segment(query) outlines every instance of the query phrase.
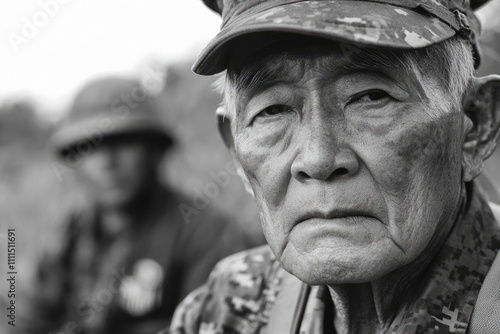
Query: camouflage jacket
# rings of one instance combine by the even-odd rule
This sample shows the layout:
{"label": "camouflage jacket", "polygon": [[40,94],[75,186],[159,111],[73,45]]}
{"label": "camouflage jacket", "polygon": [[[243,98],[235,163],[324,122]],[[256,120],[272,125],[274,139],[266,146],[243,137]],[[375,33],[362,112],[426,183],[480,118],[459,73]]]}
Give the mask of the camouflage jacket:
{"label": "camouflage jacket", "polygon": [[[418,333],[451,334],[466,333],[477,297],[483,281],[490,268],[500,246],[500,230],[487,203],[475,193],[464,207],[447,240],[421,277],[419,292],[412,302],[401,308],[393,321],[381,332],[407,334]],[[268,326],[276,300],[283,288],[284,277],[287,275],[268,247],[261,247],[228,257],[217,265],[206,284],[189,295],[177,308],[170,329],[165,333],[176,334],[255,334],[259,333],[278,334]],[[300,324],[300,334],[311,334],[334,333],[332,316],[331,298],[327,288],[320,286],[312,286],[305,303]]]}

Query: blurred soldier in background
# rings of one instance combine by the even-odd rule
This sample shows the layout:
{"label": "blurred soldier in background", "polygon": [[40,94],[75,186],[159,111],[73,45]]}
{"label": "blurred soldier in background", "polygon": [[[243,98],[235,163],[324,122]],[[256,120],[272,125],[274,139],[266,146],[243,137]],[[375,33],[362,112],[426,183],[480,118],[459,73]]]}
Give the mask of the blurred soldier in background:
{"label": "blurred soldier in background", "polygon": [[245,238],[222,218],[207,208],[196,215],[184,215],[179,208],[181,204],[193,202],[160,184],[157,169],[164,153],[174,142],[162,124],[144,87],[138,82],[115,78],[106,78],[89,83],[77,96],[69,114],[52,137],[52,144],[60,159],[60,169],[63,173],[68,169],[74,170],[77,181],[89,191],[93,204],[72,213],[64,227],[63,235],[50,244],[50,250],[44,253],[35,274],[34,292],[29,301],[29,311],[24,309],[17,324],[30,333],[112,333],[141,333],[153,333],[166,326],[170,319],[165,319],[165,314],[171,315],[177,303],[189,292],[205,281],[214,264],[221,258],[246,246]]}

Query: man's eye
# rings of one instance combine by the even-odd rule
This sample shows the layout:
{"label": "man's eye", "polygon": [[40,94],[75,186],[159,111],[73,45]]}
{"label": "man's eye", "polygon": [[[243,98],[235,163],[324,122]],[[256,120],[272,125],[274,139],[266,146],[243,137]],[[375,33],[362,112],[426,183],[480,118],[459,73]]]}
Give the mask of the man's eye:
{"label": "man's eye", "polygon": [[389,94],[383,91],[379,90],[374,90],[376,91],[372,91],[364,92],[355,96],[355,97],[351,99],[350,103],[359,102],[375,102],[386,98],[390,98]]}
{"label": "man's eye", "polygon": [[292,112],[292,109],[290,107],[283,105],[272,105],[262,110],[257,116],[273,116],[284,113],[291,112]]}

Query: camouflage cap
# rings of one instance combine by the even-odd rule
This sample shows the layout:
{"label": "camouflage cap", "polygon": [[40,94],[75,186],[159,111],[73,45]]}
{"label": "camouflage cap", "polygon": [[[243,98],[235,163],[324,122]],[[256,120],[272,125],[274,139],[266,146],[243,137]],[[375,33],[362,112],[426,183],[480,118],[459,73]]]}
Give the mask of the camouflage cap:
{"label": "camouflage cap", "polygon": [[210,75],[226,70],[231,42],[244,35],[261,32],[286,32],[326,38],[338,41],[372,46],[405,49],[412,49],[426,47],[445,40],[457,34],[471,41],[474,48],[477,68],[479,61],[478,37],[482,28],[473,11],[484,4],[489,0],[366,0],[362,1],[346,0],[316,0],[312,1],[294,0],[203,0],[207,6],[221,15],[223,20],[220,32],[202,52],[193,67],[194,72],[204,75]]}

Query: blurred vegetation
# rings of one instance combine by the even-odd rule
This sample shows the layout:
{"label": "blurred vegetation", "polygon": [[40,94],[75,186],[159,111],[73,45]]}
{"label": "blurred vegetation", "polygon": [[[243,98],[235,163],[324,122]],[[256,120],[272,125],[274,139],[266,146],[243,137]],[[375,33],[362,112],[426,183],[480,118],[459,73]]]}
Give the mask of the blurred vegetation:
{"label": "blurred vegetation", "polygon": [[[190,69],[193,62],[187,62],[167,67],[165,89],[157,98],[159,108],[163,110],[166,121],[179,142],[167,158],[165,173],[167,182],[179,188],[188,195],[193,196],[202,191],[206,184],[213,181],[209,174],[226,170],[231,158],[217,130],[215,112],[221,101],[220,93],[215,92],[214,85],[215,77],[203,77],[193,74]],[[245,191],[243,185],[238,176],[232,176],[231,180],[227,187],[220,188],[221,194],[213,199],[212,203],[231,216],[252,239],[257,242],[263,242],[258,213],[255,203]]]}
{"label": "blurred vegetation", "polygon": [[[70,173],[65,173],[60,181],[53,169],[52,163],[56,160],[48,145],[48,141],[55,125],[40,119],[34,104],[27,100],[4,103],[0,109],[0,233],[5,233],[7,228],[14,226],[17,230],[17,250],[19,271],[28,275],[31,269],[31,257],[50,237],[57,229],[70,209],[85,200],[85,196],[77,186]],[[162,169],[165,182],[175,187],[187,195],[192,197],[201,192],[206,184],[213,181],[209,174],[213,172],[224,171],[230,157],[217,132],[214,113],[220,102],[220,95],[214,91],[212,84],[215,78],[206,78],[195,75],[190,71],[191,62],[168,66],[166,85],[157,98],[158,107],[177,140],[177,144],[166,156]],[[232,176],[228,186],[220,188],[220,195],[210,200],[210,204],[214,206],[231,217],[256,244],[264,242],[260,227],[260,222],[255,204],[245,192],[242,184],[237,176]],[[3,271],[5,261],[0,264]]]}

